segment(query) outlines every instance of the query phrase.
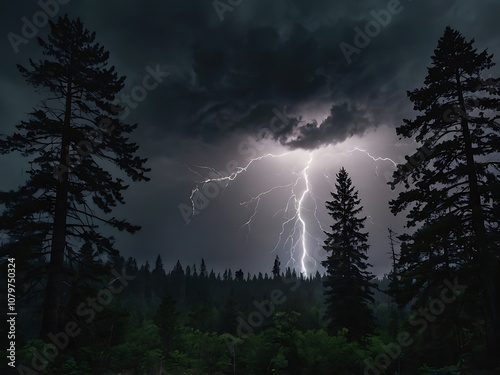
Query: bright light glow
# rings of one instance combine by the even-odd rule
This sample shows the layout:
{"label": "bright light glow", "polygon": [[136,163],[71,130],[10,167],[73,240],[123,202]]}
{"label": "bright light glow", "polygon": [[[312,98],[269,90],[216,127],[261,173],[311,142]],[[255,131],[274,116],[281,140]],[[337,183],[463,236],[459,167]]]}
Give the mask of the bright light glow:
{"label": "bright light glow", "polygon": [[[346,155],[351,156],[355,153],[360,153],[365,155],[376,163],[388,162],[397,168],[397,163],[390,158],[374,156],[364,148],[356,147],[348,147],[355,141],[351,139],[339,145],[327,147],[313,151],[296,150],[279,153],[269,153],[251,159],[242,167],[238,167],[236,171],[226,176],[213,168],[206,166],[194,165],[188,169],[201,178],[192,190],[190,198],[194,214],[196,209],[194,200],[196,193],[201,192],[207,184],[215,182],[223,189],[228,188],[231,182],[235,180],[242,174],[248,171],[251,165],[264,163],[271,158],[281,158],[288,163],[292,162],[294,166],[304,164],[304,156],[307,155],[307,163],[296,172],[292,172],[293,176],[291,182],[277,184],[253,196],[249,200],[239,203],[245,207],[253,207],[247,220],[241,225],[240,229],[246,228],[246,235],[247,241],[252,232],[252,224],[258,215],[262,200],[278,192],[287,196],[286,205],[272,216],[275,220],[281,213],[283,217],[275,246],[269,250],[273,252],[282,247],[290,256],[284,267],[291,266],[300,270],[305,276],[317,270],[317,264],[318,254],[312,254],[309,247],[310,241],[314,241],[320,249],[324,239],[324,230],[318,212],[322,210],[321,214],[325,217],[326,210],[323,203],[314,192],[315,188],[311,182],[311,174],[313,167],[321,167],[326,164],[325,157],[334,158],[337,164]],[[334,185],[331,177],[322,168],[322,174],[331,191]],[[208,171],[212,177],[207,177],[199,172],[203,170]],[[314,209],[307,208],[306,202],[314,202]],[[331,169],[332,163],[328,162],[327,170]],[[371,215],[370,219],[374,225]],[[301,254],[296,258],[297,253]],[[323,186],[322,191],[326,191]]]}
{"label": "bright light glow", "polygon": [[297,209],[297,215],[300,222],[301,222],[302,228],[301,238],[302,242],[302,247],[303,253],[302,251],[301,266],[301,272],[307,277],[307,270],[305,264],[305,260],[309,255],[307,248],[306,240],[307,228],[306,223],[302,216],[302,205],[305,197],[310,191],[310,185],[308,175],[307,173],[313,159],[313,153],[311,153],[309,160],[306,166],[303,171],[303,178],[305,182],[306,186],[298,202]]}

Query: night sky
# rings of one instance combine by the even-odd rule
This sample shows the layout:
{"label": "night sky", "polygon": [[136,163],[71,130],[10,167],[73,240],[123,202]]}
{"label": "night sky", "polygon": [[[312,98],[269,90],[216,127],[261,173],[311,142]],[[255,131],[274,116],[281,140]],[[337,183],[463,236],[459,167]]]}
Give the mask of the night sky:
{"label": "night sky", "polygon": [[[324,271],[318,263],[327,256],[320,246],[325,238],[323,232],[331,223],[324,206],[341,165],[345,167],[359,193],[367,220],[365,229],[370,233],[369,259],[377,276],[388,272],[390,265],[387,227],[400,234],[404,231],[405,215],[393,217],[387,203],[398,194],[386,184],[394,169],[417,145],[410,139],[399,140],[394,130],[404,119],[416,116],[405,92],[422,86],[430,58],[447,25],[458,30],[468,39],[475,38],[478,50],[488,49],[499,63],[500,44],[498,20],[500,2],[494,0],[392,1],[364,0],[314,1],[308,0],[270,1],[258,0],[106,1],[72,1],[62,6],[52,19],[67,13],[72,18],[80,17],[86,28],[97,33],[97,40],[111,53],[110,62],[127,79],[123,94],[130,95],[125,121],[140,124],[132,138],[140,145],[139,155],[149,158],[151,182],[132,184],[126,195],[127,204],[114,213],[144,227],[134,236],[116,233],[116,246],[124,256],[153,263],[159,253],[168,271],[179,258],[183,266],[205,259],[208,268],[220,272],[229,267],[253,273],[260,271],[270,273],[275,254],[287,265],[311,273]],[[22,35],[23,17],[32,22],[41,6],[32,0],[29,5],[13,2],[4,3],[1,18],[0,121],[2,134],[12,134],[14,128],[41,99],[19,74],[15,65],[42,58],[35,37],[13,48],[7,34]],[[25,180],[28,160],[14,154],[0,157],[1,190],[15,188]],[[192,217],[190,197],[196,186],[208,196],[207,204]],[[39,12],[37,36],[45,37],[50,29]],[[154,71],[164,72],[147,81],[150,90],[139,89],[147,75]],[[355,39],[359,29],[372,35],[369,40]],[[207,178],[220,178],[220,182],[207,185],[199,183]],[[490,73],[499,76],[500,70],[497,66]],[[303,255],[304,243],[310,256]],[[304,223],[307,233],[303,242]]]}

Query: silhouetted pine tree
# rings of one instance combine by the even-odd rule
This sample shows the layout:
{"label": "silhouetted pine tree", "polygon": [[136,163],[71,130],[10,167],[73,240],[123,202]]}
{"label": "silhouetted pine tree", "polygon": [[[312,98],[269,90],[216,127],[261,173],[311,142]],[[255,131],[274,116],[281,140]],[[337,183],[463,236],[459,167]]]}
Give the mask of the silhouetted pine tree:
{"label": "silhouetted pine tree", "polygon": [[164,296],[164,292],[166,279],[166,275],[161,257],[162,256],[158,255],[155,262],[155,267],[151,273],[151,277],[152,289],[154,297],[158,297],[161,300]]}
{"label": "silhouetted pine tree", "polygon": [[203,278],[206,278],[208,276],[206,267],[205,263],[204,258],[202,258],[200,268],[200,272],[199,276]]}
{"label": "silhouetted pine tree", "polygon": [[89,244],[97,254],[116,252],[112,239],[99,233],[97,223],[104,223],[121,231],[135,232],[141,228],[124,221],[108,216],[116,205],[125,203],[122,194],[128,187],[121,178],[115,178],[102,167],[101,161],[109,162],[124,172],[134,181],[149,180],[144,174],[150,170],[144,167],[145,160],[134,155],[139,147],[126,138],[137,126],[124,123],[117,118],[118,110],[112,103],[124,84],[125,77],[118,77],[114,67],[107,68],[109,53],[95,41],[95,34],[85,30],[80,20],[70,20],[67,16],[54,23],[50,21],[51,32],[47,40],[38,39],[45,59],[38,62],[30,61],[29,68],[18,66],[19,71],[32,86],[48,94],[41,105],[30,113],[30,118],[17,126],[18,132],[0,141],[0,153],[21,152],[23,156],[31,157],[27,182],[17,190],[0,193],[0,203],[7,207],[0,218],[0,229],[10,234],[19,234],[22,238],[20,242],[10,243],[3,246],[2,253],[13,254],[26,243],[36,242],[42,245],[45,254],[51,253],[45,292],[41,333],[43,337],[50,332],[59,332],[59,312],[67,302],[62,298],[63,276],[67,270],[65,260],[77,254],[71,248],[82,242]]}
{"label": "silhouetted pine tree", "polygon": [[193,272],[192,274],[193,278],[197,278],[198,276],[198,274],[196,264],[193,264]]}
{"label": "silhouetted pine tree", "polygon": [[189,266],[186,267],[186,272],[185,275],[182,266],[178,259],[173,269],[168,276],[169,284],[168,290],[169,290],[168,294],[174,298],[180,299],[185,297],[186,285],[186,279],[191,277],[190,270]]}
{"label": "silhouetted pine tree", "polygon": [[[495,337],[491,352],[497,355],[500,351],[500,296],[494,275],[500,271],[499,262],[498,228],[499,212],[495,208],[495,185],[498,180],[500,168],[496,156],[500,150],[500,126],[499,120],[500,100],[500,78],[481,78],[481,72],[494,66],[491,55],[485,50],[480,53],[473,47],[474,40],[468,41],[457,31],[447,27],[435,50],[423,87],[409,92],[408,97],[414,104],[414,109],[422,113],[413,120],[404,120],[404,125],[397,128],[397,134],[402,137],[415,139],[425,145],[404,165],[400,165],[394,176],[391,187],[404,183],[405,191],[399,194],[398,198],[390,202],[392,212],[396,214],[407,209],[408,227],[421,225],[414,234],[401,237],[404,242],[399,263],[402,276],[400,286],[407,291],[400,302],[407,303],[417,296],[417,306],[424,304],[442,288],[443,280],[458,275],[461,281],[469,286],[465,294],[483,294],[482,308],[486,308],[492,327],[491,332]],[[475,279],[481,280],[481,286],[477,285]],[[472,308],[469,302],[465,307]]]}
{"label": "silhouetted pine tree", "polygon": [[280,277],[280,267],[281,263],[277,254],[275,259],[272,270],[273,278],[276,279]]}
{"label": "silhouetted pine tree", "polygon": [[243,273],[242,269],[240,269],[235,272],[235,278],[234,280],[238,282],[243,282],[244,280],[244,271]]}
{"label": "silhouetted pine tree", "polygon": [[324,281],[326,301],[326,310],[325,317],[328,321],[328,333],[333,335],[343,328],[348,328],[347,337],[352,340],[357,340],[373,332],[374,326],[372,311],[369,304],[374,302],[372,289],[375,285],[371,280],[375,277],[366,269],[370,266],[367,262],[368,238],[368,233],[363,233],[365,217],[361,218],[356,217],[362,210],[358,196],[358,192],[353,189],[352,181],[343,167],[338,174],[335,187],[337,191],[331,193],[333,200],[325,203],[329,214],[335,222],[331,227],[331,232],[326,232],[327,238],[323,247],[328,252],[328,258],[321,263],[327,269],[327,276]]}

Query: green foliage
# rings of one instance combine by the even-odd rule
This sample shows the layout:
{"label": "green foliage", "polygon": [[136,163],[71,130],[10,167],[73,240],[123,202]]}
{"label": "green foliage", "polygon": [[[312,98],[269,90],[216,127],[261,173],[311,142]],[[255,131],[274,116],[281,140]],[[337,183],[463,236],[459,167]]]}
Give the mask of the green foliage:
{"label": "green foliage", "polygon": [[168,353],[167,363],[166,364],[166,368],[170,371],[174,373],[178,373],[181,371],[192,368],[195,364],[188,354],[184,352],[180,352],[178,349]]}
{"label": "green foliage", "polygon": [[177,310],[176,303],[170,296],[166,296],[162,301],[157,311],[155,316],[154,321],[160,329],[160,336],[162,340],[164,346],[167,353],[173,349],[174,343],[177,338],[178,330],[179,311]]}
{"label": "green foliage", "polygon": [[345,330],[334,336],[330,336],[324,329],[316,330],[300,331],[294,330],[287,332],[273,327],[257,335],[248,335],[236,352],[241,356],[236,361],[251,374],[273,373],[278,374],[308,374],[329,375],[333,373],[338,374],[349,374],[359,372],[363,363],[363,359],[367,356],[367,352],[360,343],[348,341]]}
{"label": "green foliage", "polygon": [[72,357],[70,357],[62,364],[60,373],[67,375],[85,375],[90,373],[91,371],[90,366],[85,362],[77,363],[77,361]]}
{"label": "green foliage", "polygon": [[[47,360],[44,356],[48,353],[47,349],[50,344],[39,339],[32,340],[28,340],[21,350],[17,351],[17,362],[18,366],[27,366],[21,370],[29,374],[31,370],[41,375],[58,375],[62,374],[73,375],[85,375],[92,373],[90,364],[85,360],[77,360],[72,356],[70,351],[58,351],[56,357],[51,360]],[[32,367],[35,362],[36,367]],[[43,366],[42,370],[39,366]]]}
{"label": "green foliage", "polygon": [[[179,363],[183,361],[193,368],[201,369],[207,373],[212,373],[220,370],[228,366],[231,362],[230,355],[224,337],[218,335],[214,332],[203,332],[199,330],[187,329],[181,334],[182,346],[182,351],[173,353],[172,358]],[[186,357],[190,359],[187,362]]]}
{"label": "green foliage", "polygon": [[447,366],[439,368],[432,368],[425,365],[420,368],[421,374],[422,375],[461,375],[461,373],[460,369],[456,366]]}
{"label": "green foliage", "polygon": [[309,330],[300,335],[297,344],[299,356],[303,362],[304,374],[313,373],[320,375],[328,375],[332,373],[339,374],[349,374],[359,372],[360,367],[365,356],[365,352],[359,344],[354,342],[349,342],[346,337],[346,332],[341,332],[335,336],[330,336],[323,330]]}
{"label": "green foliage", "polygon": [[151,369],[159,367],[162,361],[163,355],[161,348],[160,328],[151,321],[145,321],[142,327],[135,329],[125,338],[125,342],[119,345],[112,347],[110,360],[112,368],[118,371],[145,371],[149,372]]}

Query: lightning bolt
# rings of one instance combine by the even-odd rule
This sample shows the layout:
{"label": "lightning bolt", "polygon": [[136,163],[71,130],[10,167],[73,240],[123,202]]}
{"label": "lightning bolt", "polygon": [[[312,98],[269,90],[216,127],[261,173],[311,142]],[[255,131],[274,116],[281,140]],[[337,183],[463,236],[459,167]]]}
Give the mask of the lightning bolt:
{"label": "lightning bolt", "polygon": [[213,176],[207,178],[202,175],[198,172],[187,166],[190,171],[204,179],[200,181],[197,181],[195,187],[193,188],[189,199],[191,203],[192,209],[192,215],[196,215],[195,195],[205,188],[207,184],[214,182],[220,184],[221,183],[225,183],[225,186],[221,186],[222,188],[226,188],[230,182],[235,180],[241,173],[246,172],[251,165],[255,162],[267,158],[277,158],[285,156],[291,152],[287,152],[280,154],[273,154],[269,153],[256,158],[252,158],[244,167],[237,167],[235,171],[230,174],[225,176],[220,172],[211,167],[196,165],[192,166],[199,169],[205,169],[211,171]]}
{"label": "lightning bolt", "polygon": [[[262,198],[280,189],[284,190],[289,189],[289,197],[284,208],[277,211],[272,217],[275,217],[282,212],[284,220],[281,225],[281,229],[276,244],[272,250],[273,253],[282,242],[286,231],[288,234],[282,246],[290,245],[290,259],[284,267],[288,267],[290,263],[297,264],[295,257],[297,251],[297,247],[301,247],[300,269],[303,274],[307,274],[306,260],[308,259],[316,264],[316,260],[309,255],[307,244],[307,238],[312,236],[308,230],[307,222],[304,216],[305,207],[304,202],[309,196],[313,197],[315,204],[314,215],[319,225],[321,225],[317,215],[317,211],[318,207],[316,198],[312,193],[311,185],[308,172],[311,166],[313,159],[313,153],[310,153],[308,161],[305,167],[298,173],[294,173],[296,176],[296,180],[288,184],[275,186],[263,192],[240,204],[246,206],[255,203],[252,213],[248,219],[240,228],[247,227],[247,240],[251,230],[252,221],[258,213],[259,205]],[[292,227],[287,232],[288,226]],[[301,181],[305,186],[301,187]],[[300,193],[296,191],[300,189]]]}
{"label": "lightning bolt", "polygon": [[250,225],[254,217],[257,215],[258,211],[259,204],[262,197],[271,193],[278,189],[283,188],[289,187],[294,185],[294,183],[290,183],[290,184],[278,186],[273,187],[266,191],[261,193],[256,196],[245,202],[241,202],[240,205],[244,205],[247,206],[253,202],[256,202],[253,213],[251,215],[247,221],[239,228],[241,229],[245,227],[245,225],[248,229],[247,234],[247,241],[249,235],[251,231],[251,227]]}
{"label": "lightning bolt", "polygon": [[308,173],[307,173],[310,167],[311,163],[313,159],[313,153],[311,153],[307,165],[304,169],[302,173],[304,181],[305,181],[306,187],[302,194],[297,206],[298,218],[301,223],[302,227],[302,232],[301,236],[302,242],[302,248],[301,269],[302,273],[307,277],[307,269],[305,265],[305,261],[308,256],[310,258],[307,247],[306,240],[306,234],[308,234],[306,223],[302,216],[302,211],[303,201],[310,191],[310,185]]}
{"label": "lightning bolt", "polygon": [[[293,181],[287,184],[274,186],[252,197],[248,201],[240,202],[241,206],[254,207],[246,222],[241,225],[240,229],[247,228],[246,238],[250,236],[252,222],[258,213],[262,199],[279,190],[286,191],[289,195],[285,207],[277,211],[273,216],[274,217],[283,212],[283,220],[277,242],[271,251],[273,252],[281,245],[285,247],[290,245],[290,259],[284,266],[288,267],[292,262],[294,266],[299,264],[302,273],[307,275],[306,261],[312,261],[316,266],[316,260],[309,254],[307,241],[309,237],[315,239],[320,243],[320,239],[313,236],[309,231],[305,211],[312,211],[318,226],[322,229],[320,221],[317,215],[318,207],[317,198],[312,192],[312,187],[309,176],[309,172],[313,161],[313,152],[310,152],[306,166],[299,172],[292,172],[296,177]],[[194,215],[196,211],[195,197],[197,193],[202,191],[207,184],[216,182],[224,189],[241,174],[247,171],[252,164],[267,158],[278,158],[288,156],[290,152],[279,154],[273,154],[269,153],[249,160],[247,164],[242,167],[238,167],[234,172],[226,176],[212,167],[191,164],[186,166],[192,173],[201,178],[192,190],[190,197],[192,212]],[[308,209],[304,203],[310,197],[312,198],[315,206],[313,210]],[[202,170],[209,171],[210,177],[205,177],[201,172]],[[295,257],[296,252],[301,252],[299,262]]]}
{"label": "lightning bolt", "polygon": [[357,151],[361,152],[365,154],[369,157],[374,161],[376,162],[379,161],[388,161],[392,163],[396,169],[398,164],[390,158],[384,157],[375,157],[373,156],[368,152],[366,150],[355,147],[355,148],[349,151],[346,152],[351,153]]}
{"label": "lightning bolt", "polygon": [[[274,213],[273,218],[277,218],[281,213],[282,221],[275,245],[271,252],[275,251],[280,247],[289,250],[290,257],[285,266],[286,268],[291,264],[295,267],[300,268],[300,272],[306,276],[311,267],[306,264],[310,261],[317,268],[317,260],[310,254],[309,241],[314,240],[319,246],[323,240],[310,233],[313,228],[323,234],[324,230],[318,217],[319,203],[310,180],[310,174],[313,163],[318,160],[314,156],[318,150],[309,152],[308,161],[303,168],[298,171],[293,171],[293,180],[289,183],[274,186],[253,196],[249,200],[238,203],[247,208],[252,207],[251,212],[246,221],[241,225],[240,229],[246,228],[246,234],[247,242],[252,230],[252,224],[259,212],[262,200],[278,192],[282,192],[288,196],[285,206]],[[201,192],[208,183],[217,183],[224,190],[240,175],[248,171],[252,164],[270,158],[281,158],[293,153],[289,151],[278,154],[269,153],[249,160],[246,165],[239,167],[232,173],[225,175],[214,168],[200,165],[187,166],[191,172],[200,178],[196,183],[191,193],[190,198],[193,215],[196,211],[195,198],[198,192]],[[376,162],[382,161],[391,162],[396,168],[398,163],[387,157],[377,157],[370,154],[367,150],[356,147],[345,153],[361,152]],[[333,182],[324,169],[323,175],[327,182],[333,187]],[[339,154],[323,154],[322,158],[326,156],[338,158]],[[313,209],[307,207],[307,201],[314,204]],[[201,171],[208,171],[210,176],[206,178]],[[370,220],[374,225],[373,218],[369,216]],[[297,252],[301,254],[296,257]]]}

